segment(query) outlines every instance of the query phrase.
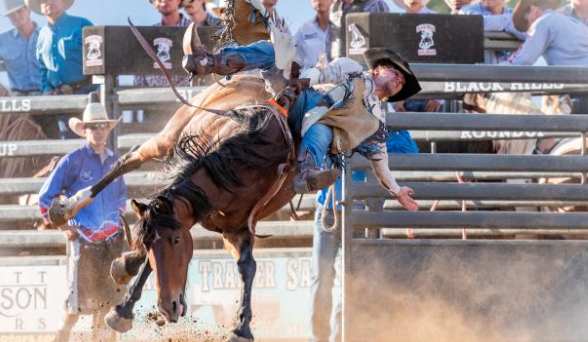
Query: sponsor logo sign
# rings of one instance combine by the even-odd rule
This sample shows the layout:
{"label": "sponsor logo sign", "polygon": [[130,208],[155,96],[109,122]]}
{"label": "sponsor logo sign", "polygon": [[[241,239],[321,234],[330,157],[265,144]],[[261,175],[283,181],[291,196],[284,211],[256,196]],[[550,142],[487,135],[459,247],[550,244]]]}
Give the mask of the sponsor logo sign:
{"label": "sponsor logo sign", "polygon": [[[154,41],[155,48],[156,46],[157,55],[163,64],[166,69],[172,69],[172,63],[170,62],[171,58],[171,49],[173,45],[173,41],[167,38],[156,38]],[[158,64],[154,62],[154,68],[158,69],[160,68]]]}
{"label": "sponsor logo sign", "polygon": [[87,37],[86,37],[84,42],[87,46],[87,51],[86,58],[85,62],[86,66],[102,66],[103,62],[101,50],[101,46],[103,41],[103,37],[99,35],[92,35]]}
{"label": "sponsor logo sign", "polygon": [[434,36],[436,29],[435,25],[426,23],[416,26],[416,32],[420,35],[420,39],[417,52],[419,56],[436,56],[437,52],[434,47],[435,45],[434,40]]}

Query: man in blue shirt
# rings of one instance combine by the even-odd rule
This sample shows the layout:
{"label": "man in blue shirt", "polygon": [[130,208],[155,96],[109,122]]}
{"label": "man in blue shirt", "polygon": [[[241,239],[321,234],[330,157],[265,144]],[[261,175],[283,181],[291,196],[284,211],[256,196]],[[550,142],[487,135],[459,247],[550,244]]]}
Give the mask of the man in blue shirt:
{"label": "man in blue shirt", "polygon": [[[512,20],[512,10],[504,6],[505,0],[484,0],[478,3],[464,6],[459,10],[458,14],[473,15],[483,15],[483,19],[484,31],[502,31],[510,33],[514,35],[521,40],[525,40],[525,35],[514,27]],[[485,64],[498,64],[507,60],[510,55],[509,51],[504,50],[500,51],[485,51]]]}
{"label": "man in blue shirt", "polygon": [[[126,206],[126,188],[122,176],[106,187],[91,204],[81,210],[63,227],[58,227],[69,241],[68,256],[68,279],[69,295],[66,301],[66,310],[62,324],[54,341],[68,341],[70,333],[80,314],[93,314],[94,318],[92,341],[115,341],[116,335],[104,323],[104,318],[110,306],[119,302],[123,293],[110,277],[110,266],[113,260],[121,255],[122,251],[123,236],[120,223],[119,214],[124,213]],[[119,157],[106,147],[107,136],[120,120],[108,120],[104,107],[98,103],[89,103],[83,115],[83,121],[73,118],[69,120],[70,127],[77,135],[86,139],[86,144],[62,158],[41,189],[39,195],[40,209],[46,224],[50,225],[48,211],[53,200],[61,194],[69,196],[101,179],[112,167]]]}
{"label": "man in blue shirt", "polygon": [[[513,17],[514,26],[519,30],[527,33],[527,38],[525,42],[513,55],[509,61],[510,64],[519,65],[532,65],[542,56],[548,65],[559,66],[571,66],[586,67],[588,63],[588,26],[579,20],[571,18],[554,11],[560,2],[556,0],[521,0],[515,7]],[[588,114],[588,99],[586,95],[580,94],[572,97],[573,105],[572,114]]]}
{"label": "man in blue shirt", "polygon": [[588,0],[571,0],[569,4],[562,7],[557,10],[557,12],[564,15],[575,19],[580,21],[588,26]]}
{"label": "man in blue shirt", "polygon": [[[72,6],[74,0],[25,0],[28,7],[35,13],[45,16],[48,21],[47,25],[41,28],[37,45],[36,54],[40,64],[42,89],[43,94],[50,95],[87,94],[97,88],[91,82],[91,77],[83,75],[82,31],[83,27],[92,26],[91,22],[84,18],[71,16],[64,12]],[[57,117],[61,139],[71,139],[76,137],[67,127],[67,118],[64,114]]]}
{"label": "man in blue shirt", "polygon": [[14,28],[7,32],[0,34],[0,60],[4,61],[9,80],[9,85],[11,96],[19,96],[38,95],[41,91],[41,81],[39,61],[36,58],[36,46],[40,29],[37,24],[32,21],[30,15],[30,11],[25,5],[23,0],[10,0],[5,1],[6,7],[3,16],[8,16]]}

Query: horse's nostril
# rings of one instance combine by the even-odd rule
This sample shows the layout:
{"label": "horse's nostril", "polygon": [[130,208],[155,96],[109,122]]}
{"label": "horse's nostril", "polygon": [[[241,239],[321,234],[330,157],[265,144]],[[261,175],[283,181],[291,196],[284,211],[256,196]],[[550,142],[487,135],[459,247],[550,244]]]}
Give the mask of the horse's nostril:
{"label": "horse's nostril", "polygon": [[172,303],[172,309],[173,313],[176,313],[177,311],[177,303],[178,302],[174,301]]}

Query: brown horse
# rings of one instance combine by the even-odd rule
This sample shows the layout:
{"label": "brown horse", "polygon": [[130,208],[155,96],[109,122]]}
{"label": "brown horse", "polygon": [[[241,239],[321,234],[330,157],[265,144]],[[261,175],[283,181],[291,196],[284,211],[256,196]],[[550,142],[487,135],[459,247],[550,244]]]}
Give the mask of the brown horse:
{"label": "brown horse", "polygon": [[215,84],[192,100],[204,107],[228,111],[225,116],[185,106],[179,109],[163,130],[153,138],[123,156],[111,171],[95,185],[70,200],[60,199],[64,217],[73,215],[109,183],[120,175],[135,169],[148,160],[175,155],[168,185],[145,204],[131,201],[138,218],[132,252],[115,261],[110,272],[117,283],[128,283],[134,275],[140,274],[135,279],[124,302],[112,309],[105,319],[110,327],[122,333],[132,328],[133,306],[140,297],[142,288],[150,273],[154,272],[159,310],[169,322],[176,322],[186,312],[185,291],[188,267],[194,249],[190,229],[197,223],[209,230],[221,233],[227,248],[236,259],[244,285],[238,324],[230,340],[237,341],[254,340],[249,327],[251,319],[251,290],[256,268],[252,253],[255,235],[253,229],[256,220],[268,216],[288,203],[294,195],[290,187],[295,168],[290,157],[292,151],[280,120],[276,119],[275,108],[268,105],[256,105],[270,98],[264,89],[264,83],[260,78],[249,76],[236,76],[225,87]]}

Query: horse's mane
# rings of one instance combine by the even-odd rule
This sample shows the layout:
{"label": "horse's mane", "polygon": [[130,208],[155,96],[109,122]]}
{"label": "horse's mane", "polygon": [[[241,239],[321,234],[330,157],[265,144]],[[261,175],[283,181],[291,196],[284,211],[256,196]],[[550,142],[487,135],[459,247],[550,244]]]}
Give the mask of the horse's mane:
{"label": "horse's mane", "polygon": [[236,188],[243,186],[242,173],[244,169],[264,170],[286,157],[288,153],[288,149],[279,150],[274,153],[261,153],[259,148],[274,143],[266,138],[266,130],[273,114],[271,107],[256,105],[233,110],[228,113],[229,117],[240,125],[240,130],[229,138],[223,137],[213,138],[201,128],[198,132],[184,136],[175,147],[175,157],[168,164],[168,180],[163,189],[151,197],[143,218],[138,226],[137,237],[137,242],[142,242],[146,245],[151,242],[154,236],[154,227],[161,226],[177,229],[181,226],[174,216],[172,200],[179,197],[189,202],[193,210],[193,216],[197,223],[205,218],[213,209],[206,193],[191,180],[191,176],[199,169],[203,167],[207,170],[211,180],[215,185],[230,193],[234,193]]}

